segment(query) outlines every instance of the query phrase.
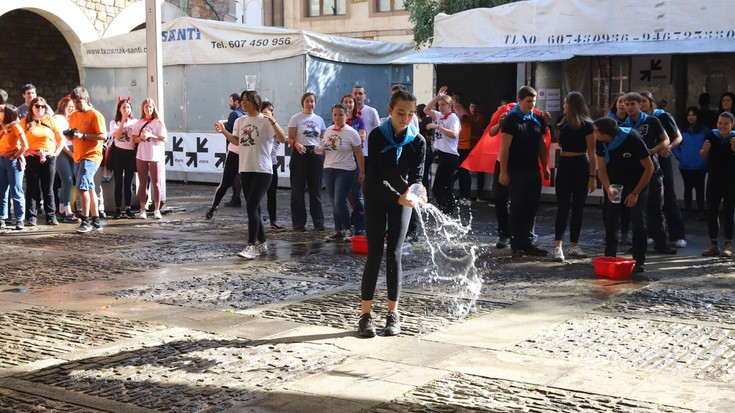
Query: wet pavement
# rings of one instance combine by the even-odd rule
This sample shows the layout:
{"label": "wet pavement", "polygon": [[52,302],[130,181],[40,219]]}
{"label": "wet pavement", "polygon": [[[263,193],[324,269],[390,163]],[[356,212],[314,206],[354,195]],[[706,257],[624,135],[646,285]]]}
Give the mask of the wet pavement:
{"label": "wet pavement", "polygon": [[[645,276],[634,281],[596,278],[590,259],[571,259],[559,264],[548,258],[518,257],[497,249],[492,205],[480,201],[461,211],[462,221],[471,223],[472,231],[448,247],[440,272],[432,265],[432,248],[421,238],[403,255],[404,283],[400,306],[404,330],[399,337],[358,338],[356,333],[361,275],[366,256],[353,253],[349,244],[324,242],[325,232],[268,231],[269,254],[249,262],[235,256],[246,240],[245,208],[220,207],[212,221],[203,218],[215,188],[208,185],[168,183],[168,205],[173,209],[160,220],[106,220],[104,231],[78,235],[74,225],[28,227],[22,231],[0,229],[0,412],[643,412],[735,412],[735,261],[699,256],[707,240],[705,221],[700,217],[687,220],[689,245],[674,256],[649,254]],[[442,280],[460,263],[456,254],[476,247],[476,274],[483,282],[477,301],[470,300],[457,285]],[[588,207],[580,246],[592,257],[603,251],[600,209]],[[536,224],[541,247],[553,246],[554,207],[546,203]],[[378,285],[374,316],[379,327],[384,323],[386,293],[382,275]],[[279,190],[279,223],[289,227],[288,190]],[[332,208],[325,208],[329,228]],[[457,310],[470,308],[466,316]]]}

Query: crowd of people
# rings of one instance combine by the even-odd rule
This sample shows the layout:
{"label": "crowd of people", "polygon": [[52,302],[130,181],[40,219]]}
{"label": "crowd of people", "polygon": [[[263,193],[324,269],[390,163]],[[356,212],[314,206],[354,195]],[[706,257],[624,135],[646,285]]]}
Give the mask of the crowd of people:
{"label": "crowd of people", "polygon": [[[7,228],[7,222],[13,215],[15,230],[38,225],[41,204],[47,225],[55,226],[64,223],[78,224],[76,232],[85,233],[103,228],[101,220],[105,215],[100,182],[107,177],[108,170],[113,173],[115,185],[115,218],[147,218],[146,206],[151,188],[154,220],[163,218],[160,210],[167,130],[158,115],[155,102],[149,98],[142,100],[139,120],[134,116],[130,97],[119,98],[115,115],[108,128],[104,116],[91,105],[88,91],[82,86],[77,87],[59,101],[54,113],[45,98],[36,95],[36,88],[31,84],[25,84],[21,94],[25,102],[18,108],[7,102],[9,94],[0,88],[0,187],[0,228]],[[136,173],[140,181],[137,187],[137,215],[133,214],[132,192]]]}

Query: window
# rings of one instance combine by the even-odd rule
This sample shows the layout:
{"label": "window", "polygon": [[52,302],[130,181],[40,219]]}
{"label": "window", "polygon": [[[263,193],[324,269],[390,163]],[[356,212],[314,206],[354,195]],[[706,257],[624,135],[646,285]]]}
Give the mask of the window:
{"label": "window", "polygon": [[328,16],[339,15],[346,15],[346,0],[308,0],[308,5],[307,16],[310,17]]}
{"label": "window", "polygon": [[380,12],[405,11],[406,10],[405,1],[403,0],[377,0],[377,11]]}

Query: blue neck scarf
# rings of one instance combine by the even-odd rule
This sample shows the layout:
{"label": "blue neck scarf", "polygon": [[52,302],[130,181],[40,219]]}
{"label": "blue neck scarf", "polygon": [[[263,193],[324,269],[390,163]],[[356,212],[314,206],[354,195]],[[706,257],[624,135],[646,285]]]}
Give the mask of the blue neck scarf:
{"label": "blue neck scarf", "polygon": [[520,104],[516,104],[510,111],[509,113],[515,113],[519,115],[523,120],[524,121],[531,121],[535,123],[540,127],[542,126],[540,122],[538,120],[534,115],[533,110],[529,113],[528,114],[524,113],[520,110]]}
{"label": "blue neck scarf", "polygon": [[652,113],[653,116],[657,116],[657,117],[667,112],[664,111],[666,110],[660,109],[654,109]]}
{"label": "blue neck scarf", "polygon": [[712,132],[715,136],[719,138],[723,143],[728,143],[731,138],[735,137],[735,131],[731,131],[729,135],[725,137],[720,133],[718,129],[713,129]]}
{"label": "blue neck scarf", "polygon": [[615,112],[611,111],[609,113],[608,111],[607,117],[609,117],[615,120],[619,124],[623,123],[625,120],[618,117],[617,116]]}
{"label": "blue neck scarf", "polygon": [[637,130],[644,123],[648,116],[645,112],[641,111],[639,113],[639,117],[638,121],[633,124],[632,116],[628,116],[625,121],[621,124],[621,126],[630,127]]}
{"label": "blue neck scarf", "polygon": [[411,143],[418,134],[418,132],[415,127],[411,124],[408,125],[407,129],[402,141],[396,143],[396,136],[392,126],[391,119],[389,118],[378,127],[388,143],[380,152],[383,153],[395,148],[396,152],[396,164],[398,164],[402,151],[403,146]]}
{"label": "blue neck scarf", "polygon": [[619,127],[616,135],[610,143],[602,142],[604,150],[606,163],[609,162],[610,154],[611,151],[619,147],[626,139],[629,136],[631,128],[627,127]]}

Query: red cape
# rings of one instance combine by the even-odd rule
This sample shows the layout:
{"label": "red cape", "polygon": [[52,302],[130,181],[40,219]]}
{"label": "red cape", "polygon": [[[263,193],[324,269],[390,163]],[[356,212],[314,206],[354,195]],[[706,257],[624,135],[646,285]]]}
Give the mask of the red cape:
{"label": "red cape", "polygon": [[[499,132],[495,135],[490,136],[489,130],[498,123],[501,115],[510,111],[517,103],[511,103],[499,107],[493,115],[489,124],[483,133],[481,138],[472,150],[460,167],[475,172],[494,173],[495,165],[498,158],[501,140],[501,133]],[[551,144],[551,138],[550,129],[547,128],[544,136],[547,152],[547,166],[549,161],[549,152]],[[550,186],[550,179],[544,179],[543,186]],[[542,175],[545,168],[539,159],[539,165]],[[534,112],[538,114],[543,114],[540,110],[534,108]]]}

